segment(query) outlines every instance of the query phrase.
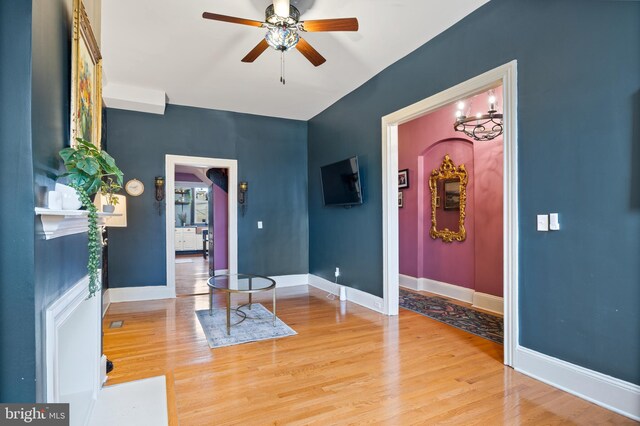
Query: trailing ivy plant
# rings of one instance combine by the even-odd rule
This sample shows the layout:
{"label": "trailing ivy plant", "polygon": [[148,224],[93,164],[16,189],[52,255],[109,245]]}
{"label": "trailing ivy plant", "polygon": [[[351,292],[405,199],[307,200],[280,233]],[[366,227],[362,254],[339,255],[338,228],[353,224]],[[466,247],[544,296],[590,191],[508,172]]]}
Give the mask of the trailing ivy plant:
{"label": "trailing ivy plant", "polygon": [[112,193],[120,189],[123,183],[123,174],[116,164],[114,159],[105,151],[99,149],[90,142],[77,137],[77,146],[65,148],[58,152],[64,163],[67,172],[59,177],[67,177],[70,187],[74,188],[84,207],[88,210],[89,240],[88,244],[89,258],[88,263],[89,285],[89,297],[93,297],[100,288],[98,284],[98,272],[101,262],[101,241],[97,223],[97,209],[90,198],[99,191]]}

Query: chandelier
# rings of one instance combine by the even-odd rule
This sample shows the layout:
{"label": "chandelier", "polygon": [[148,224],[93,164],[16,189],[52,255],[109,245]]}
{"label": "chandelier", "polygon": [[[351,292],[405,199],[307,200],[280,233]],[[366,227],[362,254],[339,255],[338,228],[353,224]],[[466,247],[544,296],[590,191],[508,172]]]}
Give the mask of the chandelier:
{"label": "chandelier", "polygon": [[496,98],[492,90],[488,93],[489,108],[487,114],[478,113],[474,116],[468,117],[464,111],[465,107],[465,103],[461,101],[457,104],[456,119],[453,130],[461,132],[477,141],[488,141],[500,136],[503,132],[503,114],[497,112],[497,107]]}

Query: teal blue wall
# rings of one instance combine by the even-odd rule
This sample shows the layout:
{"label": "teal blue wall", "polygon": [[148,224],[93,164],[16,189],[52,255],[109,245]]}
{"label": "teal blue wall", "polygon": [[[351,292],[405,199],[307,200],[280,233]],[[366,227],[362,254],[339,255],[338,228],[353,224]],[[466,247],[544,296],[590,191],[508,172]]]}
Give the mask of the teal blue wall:
{"label": "teal blue wall", "polygon": [[[248,204],[245,216],[238,216],[238,265],[240,271],[269,275],[299,274],[308,272],[307,171],[307,126],[305,122],[189,107],[168,105],[164,115],[149,114],[113,109],[108,110],[108,125],[109,151],[117,160],[127,179],[137,178],[145,184],[145,192],[140,197],[127,197],[127,227],[109,229],[109,287],[166,285],[165,241],[165,210],[159,216],[154,197],[154,177],[165,175],[165,154],[238,159],[238,179],[249,183]],[[264,230],[257,229],[257,221],[264,221]]]}
{"label": "teal blue wall", "polygon": [[0,105],[0,198],[2,204],[0,218],[0,402],[30,401],[35,399],[34,278],[34,228],[33,169],[31,153],[31,39],[32,6],[30,1],[1,1],[0,6],[0,91],[2,98]]}
{"label": "teal blue wall", "polygon": [[[71,2],[67,0],[34,0],[32,22],[32,143],[33,168],[35,181],[34,194],[36,206],[45,206],[45,191],[54,189],[56,177],[63,172],[63,166],[57,152],[69,144],[69,126],[71,66],[71,24],[70,20]],[[34,295],[35,313],[36,375],[36,400],[45,401],[45,335],[45,313],[46,307],[87,274],[87,234],[80,234],[48,240],[42,238],[40,232],[41,221],[36,218]]]}
{"label": "teal blue wall", "polygon": [[[344,284],[382,296],[381,117],[514,59],[518,61],[520,260],[520,345],[637,384],[640,379],[640,178],[640,2],[547,0],[494,0],[393,65],[309,121],[309,188],[310,272],[333,281],[334,266],[340,266]],[[319,166],[353,155],[359,155],[364,176],[365,205],[348,210],[322,207]],[[535,231],[536,213],[560,212],[562,231],[542,234]]]}
{"label": "teal blue wall", "polygon": [[35,0],[15,2],[0,2],[0,86],[3,96],[0,114],[0,170],[2,174],[0,198],[11,201],[3,203],[0,219],[0,348],[0,402],[45,401],[44,362],[44,313],[47,306],[86,274],[86,233],[47,241],[42,238],[40,219],[32,214],[35,206],[45,206],[44,198],[47,190],[52,188],[62,168],[57,152],[69,143],[70,48],[71,44],[70,2],[63,0]]}

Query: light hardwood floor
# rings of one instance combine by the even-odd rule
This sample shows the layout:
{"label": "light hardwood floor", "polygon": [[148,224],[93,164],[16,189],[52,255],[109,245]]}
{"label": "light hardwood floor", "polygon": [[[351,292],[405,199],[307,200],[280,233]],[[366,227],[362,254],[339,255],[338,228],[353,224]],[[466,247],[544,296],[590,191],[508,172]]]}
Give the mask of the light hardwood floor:
{"label": "light hardwood floor", "polygon": [[[278,425],[285,424],[308,425],[359,424],[422,425],[440,424],[475,425],[635,424],[628,419],[518,373],[502,365],[502,346],[406,310],[396,317],[386,317],[354,304],[328,300],[324,292],[303,286],[278,290],[278,315],[299,334],[295,336],[216,349],[209,348],[194,311],[207,308],[207,296],[183,297],[171,300],[111,304],[104,320],[104,352],[115,366],[106,385],[166,374],[171,425]],[[124,320],[123,329],[108,329],[108,323],[115,320]],[[269,294],[258,294],[256,299],[270,309]]]}
{"label": "light hardwood floor", "polygon": [[203,255],[176,255],[176,259],[187,260],[191,260],[191,262],[185,263],[176,263],[175,268],[175,276],[176,294],[179,296],[199,294],[203,294],[208,293],[207,279],[209,278],[209,268],[208,259],[204,259]]}

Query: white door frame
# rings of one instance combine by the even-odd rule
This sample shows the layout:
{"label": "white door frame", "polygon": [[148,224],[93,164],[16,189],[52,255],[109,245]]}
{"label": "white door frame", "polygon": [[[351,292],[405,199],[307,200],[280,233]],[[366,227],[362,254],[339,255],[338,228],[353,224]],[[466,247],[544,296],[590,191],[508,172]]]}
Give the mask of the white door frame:
{"label": "white door frame", "polygon": [[398,126],[444,106],[495,86],[498,82],[503,85],[504,143],[504,177],[503,181],[504,197],[503,223],[504,229],[504,269],[503,273],[504,293],[504,364],[513,366],[515,353],[518,342],[518,185],[517,150],[517,61],[514,60],[430,97],[385,116],[382,119],[382,140],[383,266],[384,312],[388,315],[398,315],[399,291],[399,241],[397,200],[398,196],[397,174],[398,170]]}
{"label": "white door frame", "polygon": [[238,257],[237,206],[237,176],[238,172],[237,161],[238,160],[174,155],[165,155],[166,221],[166,260],[167,290],[171,293],[171,297],[176,297],[175,288],[175,235],[174,231],[175,223],[175,165],[208,168],[221,168],[228,169],[228,267],[231,274],[237,273]]}

